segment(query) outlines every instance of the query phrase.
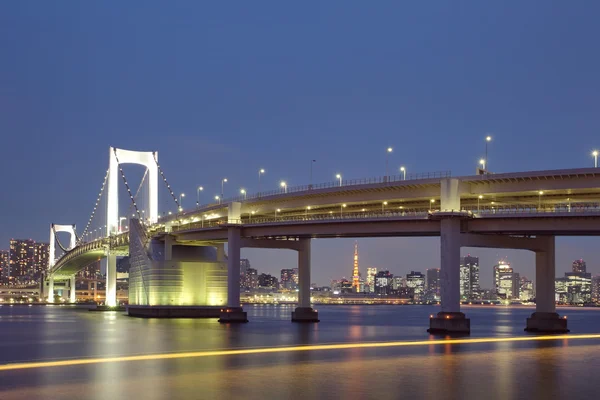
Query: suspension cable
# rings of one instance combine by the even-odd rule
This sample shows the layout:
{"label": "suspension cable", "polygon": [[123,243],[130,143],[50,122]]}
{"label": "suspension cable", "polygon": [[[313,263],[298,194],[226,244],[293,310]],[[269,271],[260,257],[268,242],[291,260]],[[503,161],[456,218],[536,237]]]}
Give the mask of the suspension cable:
{"label": "suspension cable", "polygon": [[176,195],[175,195],[167,181],[164,173],[157,161],[156,152],[152,152],[154,160],[157,166],[158,170],[162,177],[164,182],[172,197],[177,206],[178,211],[180,209],[180,205]]}
{"label": "suspension cable", "polygon": [[138,214],[138,219],[142,220],[142,224],[143,222],[142,217],[135,200],[123,170],[118,158],[117,153],[117,149],[115,148],[113,149],[115,157],[115,158],[119,167],[120,172],[133,205],[136,211],[137,216]]}
{"label": "suspension cable", "polygon": [[[149,170],[147,167],[146,169],[139,186],[134,197],[134,199],[137,201],[139,193],[143,185],[148,174]],[[134,205],[130,205],[128,211],[127,210],[127,215],[129,215],[133,206]]]}
{"label": "suspension cable", "polygon": [[89,228],[90,227],[95,215],[98,206],[106,185],[109,174],[109,169],[107,169],[103,182],[102,186],[94,206],[93,210],[85,228],[81,236],[82,237],[77,238],[77,244],[79,245],[87,233]]}
{"label": "suspension cable", "polygon": [[56,227],[52,226],[53,233],[55,238],[55,241],[59,246],[64,253],[66,253],[70,250],[68,250],[64,247],[60,241],[55,228]]}

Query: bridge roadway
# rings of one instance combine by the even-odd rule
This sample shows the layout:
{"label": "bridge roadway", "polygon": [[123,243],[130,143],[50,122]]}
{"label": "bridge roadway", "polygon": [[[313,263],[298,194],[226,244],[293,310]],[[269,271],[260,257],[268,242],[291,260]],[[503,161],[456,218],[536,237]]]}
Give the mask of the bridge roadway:
{"label": "bridge roadway", "polygon": [[[588,168],[454,177],[440,176],[409,180],[394,178],[343,182],[283,189],[279,191],[234,198],[218,203],[209,204],[172,215],[163,215],[156,224],[148,225],[149,235],[159,239],[169,236],[175,243],[193,245],[216,245],[228,241],[231,254],[232,240],[241,246],[289,248],[310,255],[310,238],[400,236],[442,236],[442,280],[445,272],[454,275],[459,265],[460,246],[502,247],[527,249],[540,254],[538,263],[549,279],[552,269],[552,285],[554,278],[554,235],[600,235],[600,170]],[[127,254],[127,232],[119,235],[79,245],[57,261],[50,273],[56,276],[68,276],[94,260],[104,256],[109,248]],[[443,318],[460,314],[455,278],[446,277],[448,286],[445,291],[453,295],[442,300]],[[555,314],[554,299],[550,300],[549,283],[538,314]],[[232,310],[239,309],[239,284],[237,290],[229,284],[228,305]],[[239,282],[239,272],[229,271],[228,278]],[[304,299],[299,307],[310,309],[310,300]],[[537,281],[546,281],[538,272]]]}

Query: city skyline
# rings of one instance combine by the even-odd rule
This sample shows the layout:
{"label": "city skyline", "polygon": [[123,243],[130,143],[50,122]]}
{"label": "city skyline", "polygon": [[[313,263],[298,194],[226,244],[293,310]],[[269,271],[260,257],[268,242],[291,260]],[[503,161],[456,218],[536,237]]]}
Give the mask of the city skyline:
{"label": "city skyline", "polygon": [[[439,15],[415,5],[392,4],[367,10],[347,4],[348,21],[364,20],[369,36],[354,23],[342,23],[334,29],[327,21],[340,11],[334,5],[322,4],[317,14],[288,5],[230,8],[219,4],[190,6],[190,10],[148,6],[133,28],[130,22],[141,10],[131,5],[122,5],[122,13],[100,4],[85,4],[81,16],[65,5],[43,4],[29,8],[18,2],[0,5],[3,15],[12,15],[0,24],[1,36],[20,38],[5,45],[5,57],[12,62],[0,65],[5,91],[11,94],[3,104],[0,128],[5,136],[0,153],[0,167],[6,172],[6,186],[12,194],[0,198],[0,245],[15,237],[46,241],[50,223],[75,222],[81,231],[90,216],[106,167],[109,146],[157,151],[171,185],[179,193],[187,193],[183,207],[194,207],[197,186],[203,185],[202,202],[221,193],[221,179],[227,177],[225,196],[236,195],[243,186],[250,194],[260,187],[256,171],[262,169],[261,190],[276,189],[282,179],[291,186],[335,180],[338,173],[346,179],[385,175],[386,149],[391,146],[389,169],[398,175],[403,165],[409,173],[451,170],[454,176],[473,174],[485,152],[486,135],[492,136],[486,166],[493,172],[593,167],[592,150],[599,147],[600,122],[596,110],[600,95],[594,37],[586,29],[594,12],[582,12],[582,24],[571,24],[562,8],[522,4],[508,16],[502,4],[474,4],[469,7],[447,7]],[[401,272],[408,273],[417,261],[435,268],[439,262],[439,239],[401,238],[362,241],[362,263],[392,266],[399,257],[406,260]],[[345,249],[353,239],[313,241],[314,278],[319,281],[347,273]],[[557,275],[567,271],[570,259],[585,258],[592,274],[600,274],[599,238],[557,238]],[[524,265],[526,276],[533,276],[533,255],[526,252],[480,250],[482,281],[490,282],[492,264],[498,254],[509,256],[514,265]],[[282,259],[288,268],[296,267],[293,253],[245,249],[242,254],[275,274]],[[154,22],[163,18],[181,21],[180,29],[157,34]],[[247,21],[266,19],[274,35],[248,28]],[[168,193],[160,189],[160,212],[173,210]],[[298,40],[293,27],[310,25],[312,29],[306,40]],[[227,35],[222,25],[211,23],[209,15],[228,15]],[[124,166],[130,180],[141,180],[142,168]],[[486,24],[489,15],[504,15],[503,25]],[[418,23],[411,13],[426,13],[429,24]],[[110,34],[106,34],[106,17],[111,20]]]}

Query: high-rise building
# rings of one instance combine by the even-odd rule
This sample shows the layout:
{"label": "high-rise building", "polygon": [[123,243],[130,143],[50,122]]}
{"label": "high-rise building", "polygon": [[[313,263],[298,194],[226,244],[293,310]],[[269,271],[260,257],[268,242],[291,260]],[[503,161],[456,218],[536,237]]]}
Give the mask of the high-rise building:
{"label": "high-rise building", "polygon": [[520,280],[520,294],[519,299],[522,301],[529,301],[534,300],[535,296],[533,288],[533,282],[526,277],[521,277]]}
{"label": "high-rise building", "polygon": [[406,283],[407,287],[414,289],[414,301],[424,301],[425,285],[425,275],[420,272],[412,271],[406,275]]}
{"label": "high-rise building", "polygon": [[10,261],[9,252],[8,250],[0,250],[0,284],[4,284],[8,283],[9,273],[9,265]]}
{"label": "high-rise building", "polygon": [[358,292],[360,291],[360,278],[359,269],[358,248],[358,244],[359,243],[355,242],[354,250],[353,265],[353,272],[352,285],[355,291]]}
{"label": "high-rise building", "polygon": [[[90,264],[76,274],[78,277],[88,279],[97,279],[101,277],[101,261],[98,259]],[[127,273],[129,270],[129,259],[126,263],[119,259],[121,262],[121,269],[127,268]],[[124,271],[119,271],[119,262],[117,262],[117,272],[126,272]]]}
{"label": "high-rise building", "polygon": [[500,261],[497,265],[494,266],[494,282],[496,294],[498,298],[503,299],[511,299],[513,296],[512,290],[513,288],[513,269],[510,264],[504,261]]}
{"label": "high-rise building", "polygon": [[586,262],[582,259],[577,260],[573,261],[572,266],[572,272],[575,273],[586,273]]}
{"label": "high-rise building", "polygon": [[271,288],[275,289],[278,287],[278,283],[277,278],[269,274],[265,274],[263,273],[258,276],[258,286],[262,288]]}
{"label": "high-rise building", "polygon": [[435,268],[431,269],[426,269],[426,296],[428,300],[433,301],[439,301],[440,299],[441,286],[440,285],[440,268]]}
{"label": "high-rise building", "polygon": [[392,288],[395,292],[396,291],[400,288],[402,288],[404,285],[405,280],[400,276],[394,276],[392,279],[392,284],[391,282]]}
{"label": "high-rise building", "polygon": [[592,302],[596,303],[596,304],[600,303],[600,276],[594,276],[592,279],[592,285],[591,292]]}
{"label": "high-rise building", "polygon": [[383,271],[378,271],[376,275],[374,284],[375,288],[375,294],[380,295],[389,295],[392,289],[391,287],[393,276],[388,270],[381,270]]}
{"label": "high-rise building", "polygon": [[298,268],[293,268],[292,271],[292,289],[296,290],[299,286],[299,278],[298,276],[299,272]]}
{"label": "high-rise building", "polygon": [[246,285],[246,276],[247,272],[251,267],[250,263],[248,259],[240,259],[240,288],[244,289],[244,288],[248,287]]}
{"label": "high-rise building", "polygon": [[31,239],[19,240],[21,239],[10,239],[9,274],[10,283],[17,284],[28,283],[34,280],[31,275],[34,269],[35,255],[35,241]]}
{"label": "high-rise building", "polygon": [[512,295],[512,299],[520,299],[521,291],[521,283],[520,274],[515,272],[513,272],[513,278]]}
{"label": "high-rise building", "polygon": [[244,276],[243,285],[244,289],[256,289],[258,286],[258,277],[257,270],[253,268],[248,268]]}
{"label": "high-rise building", "polygon": [[280,275],[280,288],[283,289],[290,290],[294,290],[295,288],[293,276],[294,276],[294,273],[293,269],[282,269]]}
{"label": "high-rise building", "polygon": [[39,281],[43,273],[45,273],[48,268],[49,264],[49,243],[36,242],[34,245],[34,262],[32,271],[31,275],[35,281]]}
{"label": "high-rise building", "polygon": [[479,291],[480,287],[479,276],[479,258],[468,255],[464,257],[461,257],[460,263],[460,290],[461,298],[465,300],[472,300],[480,297]]}
{"label": "high-rise building", "polygon": [[373,293],[375,290],[375,277],[377,273],[377,268],[373,267],[369,267],[368,269],[367,267],[367,273],[366,284],[369,288],[369,292]]}

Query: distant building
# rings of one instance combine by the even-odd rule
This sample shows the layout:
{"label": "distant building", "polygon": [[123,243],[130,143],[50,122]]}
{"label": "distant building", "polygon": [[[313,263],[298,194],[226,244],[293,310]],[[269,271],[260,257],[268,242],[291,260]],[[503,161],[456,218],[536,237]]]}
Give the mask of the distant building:
{"label": "distant building", "polygon": [[[96,279],[101,278],[101,260],[96,260],[87,266],[77,273],[78,278],[92,279]],[[121,264],[121,268],[125,268],[125,264]],[[117,271],[118,273],[119,264],[117,261]]]}
{"label": "distant building", "polygon": [[368,267],[367,269],[367,273],[366,284],[368,287],[370,292],[372,293],[375,291],[375,287],[374,283],[375,281],[375,277],[377,273],[377,268],[373,267]]}
{"label": "distant building", "polygon": [[400,288],[404,287],[405,280],[400,276],[394,276],[392,279],[392,284],[391,282],[392,288],[395,292],[396,291]]}
{"label": "distant building", "polygon": [[439,301],[441,296],[440,275],[440,268],[435,268],[431,269],[426,269],[426,299],[430,301]]}
{"label": "distant building", "polygon": [[406,275],[406,283],[407,287],[414,289],[414,301],[423,301],[425,292],[425,275],[420,272],[412,271]]}
{"label": "distant building", "polygon": [[596,276],[592,278],[592,283],[591,292],[592,302],[596,303],[596,304],[600,303],[600,276]]}
{"label": "distant building", "polygon": [[9,279],[11,284],[21,284],[33,282],[32,274],[34,269],[35,251],[35,241],[31,239],[19,240],[21,239],[10,239],[9,270]]}
{"label": "distant building", "polygon": [[297,289],[299,286],[299,279],[298,275],[299,271],[298,268],[293,268],[292,271],[292,280],[293,284],[292,289]]}
{"label": "distant building", "polygon": [[247,288],[246,283],[247,280],[246,277],[247,272],[251,267],[250,263],[248,259],[240,259],[240,288],[243,289]]}
{"label": "distant building", "polygon": [[572,272],[575,273],[586,273],[586,262],[582,259],[578,259],[580,260],[575,260],[572,264]]}
{"label": "distant building", "polygon": [[[128,256],[117,259],[116,265],[116,269],[117,273],[129,273],[130,267],[130,260]],[[92,274],[95,272],[91,270]]]}
{"label": "distant building", "polygon": [[355,293],[355,289],[353,285],[353,282],[344,278],[340,281],[340,293],[344,294]]}
{"label": "distant building", "polygon": [[494,280],[495,290],[496,296],[500,299],[513,299],[513,269],[510,264],[503,261],[501,261],[496,265],[494,267]]}
{"label": "distant building", "polygon": [[359,243],[355,242],[353,260],[353,270],[352,285],[354,288],[356,292],[360,292],[360,282],[359,261],[358,248],[358,244]]}
{"label": "distant building", "polygon": [[258,288],[259,285],[258,278],[257,270],[253,268],[247,268],[243,277],[242,285],[244,289],[249,290]]}
{"label": "distant building", "polygon": [[43,273],[45,273],[48,268],[49,264],[49,243],[36,242],[34,245],[34,261],[31,273],[32,278],[37,282],[39,282]]}
{"label": "distant building", "polygon": [[513,280],[512,295],[511,299],[520,299],[521,289],[521,283],[520,274],[518,273],[513,272]]}
{"label": "distant building", "polygon": [[277,278],[269,274],[265,274],[263,273],[258,276],[258,284],[259,288],[270,288],[277,289],[278,287],[278,282]]}
{"label": "distant building", "polygon": [[383,295],[385,296],[390,294],[392,290],[392,283],[393,275],[387,270],[383,270],[376,273],[375,279],[374,286],[375,284],[375,289],[374,293],[378,295]]}
{"label": "distant building", "polygon": [[535,297],[533,285],[533,282],[526,277],[521,277],[520,280],[520,294],[519,299],[522,301],[530,301],[534,299]]}
{"label": "distant building", "polygon": [[480,298],[479,289],[480,289],[479,274],[480,269],[479,264],[479,258],[469,255],[460,258],[460,291],[461,299],[466,300],[471,300]]}
{"label": "distant building", "polygon": [[280,276],[280,281],[279,281],[281,290],[282,289],[291,290],[295,289],[295,287],[293,277],[294,273],[293,269],[281,269]]}
{"label": "distant building", "polygon": [[8,283],[9,277],[9,269],[10,261],[9,250],[0,250],[0,284],[4,284]]}

